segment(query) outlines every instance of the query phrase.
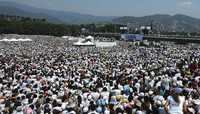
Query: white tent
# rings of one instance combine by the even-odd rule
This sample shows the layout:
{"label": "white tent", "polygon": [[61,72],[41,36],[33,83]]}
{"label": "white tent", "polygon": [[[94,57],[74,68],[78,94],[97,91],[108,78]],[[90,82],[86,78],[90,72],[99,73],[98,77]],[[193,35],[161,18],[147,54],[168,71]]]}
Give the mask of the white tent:
{"label": "white tent", "polygon": [[94,46],[96,45],[92,42],[88,41],[86,42],[82,43],[84,42],[77,42],[72,45],[77,46]]}
{"label": "white tent", "polygon": [[63,39],[68,39],[70,37],[68,36],[62,36]]}
{"label": "white tent", "polygon": [[27,39],[29,38],[25,39],[20,38],[18,39],[14,38],[10,39],[5,38],[0,40],[2,42],[19,42],[32,41],[32,39]]}
{"label": "white tent", "polygon": [[86,39],[93,39],[95,38],[91,36],[87,36]]}
{"label": "white tent", "polygon": [[84,39],[91,40],[89,41],[94,42],[94,37],[90,36],[88,36]]}
{"label": "white tent", "polygon": [[117,46],[117,43],[115,42],[97,42],[99,41],[95,42],[96,47],[112,47]]}
{"label": "white tent", "polygon": [[14,42],[19,41],[15,38],[13,38],[8,40],[11,42]]}
{"label": "white tent", "polygon": [[6,38],[1,40],[0,41],[5,41],[6,42],[10,40]]}
{"label": "white tent", "polygon": [[32,41],[32,40],[27,38],[25,39],[20,38],[16,40],[21,41]]}
{"label": "white tent", "polygon": [[94,39],[94,37],[90,36],[86,37],[85,39],[81,38],[79,38],[78,42],[76,42],[72,45],[77,46],[95,46]]}

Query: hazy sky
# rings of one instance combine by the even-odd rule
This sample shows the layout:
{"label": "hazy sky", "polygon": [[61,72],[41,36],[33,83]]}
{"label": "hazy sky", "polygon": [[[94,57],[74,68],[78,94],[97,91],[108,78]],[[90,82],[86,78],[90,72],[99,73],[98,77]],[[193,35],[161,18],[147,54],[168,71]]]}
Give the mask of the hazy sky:
{"label": "hazy sky", "polygon": [[200,0],[0,0],[1,1],[12,1],[29,5],[36,7],[59,10],[70,11],[89,14],[95,15],[106,16],[141,16],[155,14],[185,14],[191,16],[200,18]]}

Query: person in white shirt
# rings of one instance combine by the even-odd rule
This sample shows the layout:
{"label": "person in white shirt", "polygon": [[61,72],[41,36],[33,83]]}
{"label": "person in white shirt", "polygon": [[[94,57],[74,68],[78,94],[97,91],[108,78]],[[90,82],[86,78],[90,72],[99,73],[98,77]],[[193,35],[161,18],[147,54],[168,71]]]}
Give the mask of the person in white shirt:
{"label": "person in white shirt", "polygon": [[167,97],[167,102],[165,104],[165,110],[170,114],[184,114],[184,112],[186,109],[185,102],[185,98],[184,96],[180,96],[181,91],[177,89],[176,89],[172,91],[172,95]]}

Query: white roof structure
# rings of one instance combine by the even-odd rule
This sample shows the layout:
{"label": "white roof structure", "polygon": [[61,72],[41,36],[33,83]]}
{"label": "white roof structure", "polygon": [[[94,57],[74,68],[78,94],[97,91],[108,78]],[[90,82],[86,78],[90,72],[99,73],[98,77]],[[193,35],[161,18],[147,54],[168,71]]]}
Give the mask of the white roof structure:
{"label": "white roof structure", "polygon": [[117,45],[117,42],[104,42],[94,41],[94,37],[90,36],[86,37],[85,39],[81,38],[77,41],[79,42],[76,42],[72,45],[77,46],[89,46],[104,47],[112,47]]}
{"label": "white roof structure", "polygon": [[70,37],[68,36],[62,36],[63,39],[68,39]]}
{"label": "white roof structure", "polygon": [[142,30],[146,28],[145,26],[141,26],[140,29]]}
{"label": "white roof structure", "polygon": [[5,41],[6,42],[10,40],[6,38],[5,38],[1,40],[0,41]]}
{"label": "white roof structure", "polygon": [[117,43],[115,42],[95,42],[96,47],[112,47],[117,46]]}
{"label": "white roof structure", "polygon": [[95,46],[94,39],[94,37],[90,36],[86,37],[85,39],[81,38],[77,41],[79,42],[76,42],[72,45],[77,46]]}
{"label": "white roof structure", "polygon": [[146,30],[151,30],[151,27],[149,26],[145,27],[148,29]]}
{"label": "white roof structure", "polygon": [[90,42],[94,42],[94,37],[90,36],[86,37],[86,39],[92,41]]}
{"label": "white roof structure", "polygon": [[95,38],[91,36],[87,36],[86,39],[93,39]]}
{"label": "white roof structure", "polygon": [[24,39],[20,38],[18,39],[14,38],[10,39],[5,38],[0,40],[2,42],[19,42],[32,41],[32,39],[27,39],[29,38]]}
{"label": "white roof structure", "polygon": [[86,42],[83,42],[85,43],[79,42],[77,42],[72,45],[76,46],[94,46],[96,45],[92,42],[88,42],[90,41]]}

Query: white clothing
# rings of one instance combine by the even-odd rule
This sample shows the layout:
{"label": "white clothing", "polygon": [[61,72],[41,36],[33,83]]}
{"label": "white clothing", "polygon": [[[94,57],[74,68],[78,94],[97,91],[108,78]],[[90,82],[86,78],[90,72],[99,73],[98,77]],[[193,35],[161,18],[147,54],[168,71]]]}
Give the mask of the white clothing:
{"label": "white clothing", "polygon": [[179,96],[180,103],[178,103],[174,100],[172,96],[168,96],[167,100],[169,105],[169,111],[168,109],[169,114],[183,114],[183,105],[185,101],[185,97],[181,96]]}

